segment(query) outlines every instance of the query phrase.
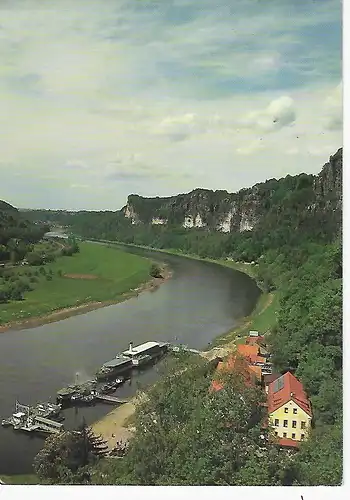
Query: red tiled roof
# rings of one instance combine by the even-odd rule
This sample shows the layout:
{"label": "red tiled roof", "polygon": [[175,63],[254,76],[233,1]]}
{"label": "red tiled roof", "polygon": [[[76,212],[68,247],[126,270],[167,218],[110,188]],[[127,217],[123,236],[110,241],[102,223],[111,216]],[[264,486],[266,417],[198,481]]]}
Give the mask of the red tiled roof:
{"label": "red tiled roof", "polygon": [[224,388],[223,384],[222,384],[219,382],[215,380],[213,380],[211,386],[211,390],[216,392],[222,390]]}
{"label": "red tiled roof", "polygon": [[258,344],[264,342],[264,338],[263,336],[259,336],[257,337],[247,337],[246,340],[245,344],[253,345]]}
{"label": "red tiled roof", "polygon": [[262,368],[259,366],[257,366],[249,365],[249,370],[253,372],[255,372],[254,373],[259,381],[261,381],[262,377]]}
{"label": "red tiled roof", "polygon": [[264,363],[266,362],[266,358],[262,357],[258,355],[251,355],[250,354],[249,359],[251,363],[258,362]]}
{"label": "red tiled roof", "polygon": [[286,438],[280,438],[278,442],[279,445],[285,447],[291,447],[298,448],[300,444],[300,442],[298,441]]}
{"label": "red tiled roof", "polygon": [[[241,356],[234,354],[229,357],[225,362],[220,362],[217,367],[217,372],[235,372],[242,375],[246,385],[252,385],[257,375],[256,371],[252,370],[245,358]],[[217,380],[213,380],[210,389],[213,391],[217,391],[221,390],[224,386],[221,382]],[[255,368],[260,368],[259,366]]]}
{"label": "red tiled roof", "polygon": [[259,346],[255,345],[239,344],[237,347],[237,352],[242,355],[246,357],[252,356],[253,355],[257,356],[259,352]]}
{"label": "red tiled roof", "polygon": [[[305,392],[302,384],[296,377],[289,372],[287,372],[273,382],[270,383],[268,387],[268,393],[267,397],[268,401],[268,412],[271,413],[290,401],[292,400],[311,417],[312,415],[310,403]],[[281,388],[275,393],[274,390],[278,380],[281,382]]]}
{"label": "red tiled roof", "polygon": [[275,380],[281,376],[281,374],[279,373],[271,373],[273,374],[268,374],[264,375],[264,382],[267,386]]}

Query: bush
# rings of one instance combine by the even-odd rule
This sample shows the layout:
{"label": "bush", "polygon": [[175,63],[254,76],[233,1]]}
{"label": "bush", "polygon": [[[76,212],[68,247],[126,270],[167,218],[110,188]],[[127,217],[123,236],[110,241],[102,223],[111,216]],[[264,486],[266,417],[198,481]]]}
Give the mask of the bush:
{"label": "bush", "polygon": [[157,264],[153,263],[151,266],[150,271],[150,276],[151,276],[155,278],[162,278],[161,269]]}
{"label": "bush", "polygon": [[28,281],[24,280],[19,280],[18,284],[18,288],[21,292],[32,291],[33,289],[30,285]]}
{"label": "bush", "polygon": [[3,286],[1,286],[0,289],[0,303],[6,303],[8,300],[8,293],[7,289]]}
{"label": "bush", "polygon": [[43,259],[41,255],[39,253],[35,252],[29,252],[26,256],[27,262],[28,260],[29,265],[36,266],[40,265],[43,263]]}

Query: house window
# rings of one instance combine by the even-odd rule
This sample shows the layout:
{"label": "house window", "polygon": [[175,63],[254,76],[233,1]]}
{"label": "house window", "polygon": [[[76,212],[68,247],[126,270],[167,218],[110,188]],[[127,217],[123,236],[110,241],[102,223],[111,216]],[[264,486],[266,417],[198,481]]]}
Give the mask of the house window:
{"label": "house window", "polygon": [[293,408],[293,414],[297,414],[297,408]]}
{"label": "house window", "polygon": [[279,419],[275,419],[275,424],[274,424],[276,427],[279,426]]}
{"label": "house window", "polygon": [[293,420],[292,423],[292,428],[296,428],[297,424],[297,422]]}
{"label": "house window", "polygon": [[301,440],[304,440],[305,436],[305,434],[301,434]]}
{"label": "house window", "polygon": [[307,422],[303,421],[301,423],[301,429],[305,429],[306,427],[306,423]]}
{"label": "house window", "polygon": [[284,409],[284,413],[288,413],[288,409],[286,406]]}
{"label": "house window", "polygon": [[295,439],[295,433],[292,433],[292,439]]}
{"label": "house window", "polygon": [[288,420],[284,420],[283,426],[286,427],[288,427]]}
{"label": "house window", "polygon": [[283,435],[284,439],[285,438],[287,437],[287,433],[284,432]]}

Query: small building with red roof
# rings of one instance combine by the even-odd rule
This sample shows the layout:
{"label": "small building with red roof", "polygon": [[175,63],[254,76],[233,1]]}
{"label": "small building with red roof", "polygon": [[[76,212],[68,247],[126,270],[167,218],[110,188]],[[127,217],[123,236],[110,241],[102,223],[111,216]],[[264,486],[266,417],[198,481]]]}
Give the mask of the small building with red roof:
{"label": "small building with red roof", "polygon": [[302,383],[291,373],[287,372],[279,377],[268,385],[267,398],[268,410],[270,426],[273,429],[275,437],[283,440],[302,441],[306,439],[311,426],[312,416],[311,404],[304,390]]}
{"label": "small building with red roof", "polygon": [[[259,377],[257,371],[253,368],[260,368],[260,374],[262,369],[259,367],[251,367],[243,356],[236,354],[231,354],[225,361],[219,362],[216,372],[218,376],[212,382],[210,389],[212,391],[218,391],[224,388],[223,382],[219,379],[223,378],[219,375],[227,373],[236,373],[242,376],[244,383],[248,386],[253,386],[258,378],[259,381]],[[261,381],[261,374],[260,379]]]}
{"label": "small building with red roof", "polygon": [[247,358],[249,358],[251,356],[258,356],[259,352],[259,346],[256,344],[251,345],[247,344],[238,344],[237,349],[238,354],[239,354]]}

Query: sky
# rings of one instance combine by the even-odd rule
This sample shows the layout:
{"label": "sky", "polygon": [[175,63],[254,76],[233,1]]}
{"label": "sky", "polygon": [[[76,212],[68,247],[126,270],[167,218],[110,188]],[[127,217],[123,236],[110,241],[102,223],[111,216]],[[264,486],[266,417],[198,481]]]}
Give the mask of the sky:
{"label": "sky", "polygon": [[302,173],[318,173],[323,165],[342,145],[341,4],[338,0],[127,0],[2,0],[0,6],[0,198],[22,208],[119,210],[131,193],[147,196],[168,196],[197,188],[222,189],[232,192],[269,179]]}

